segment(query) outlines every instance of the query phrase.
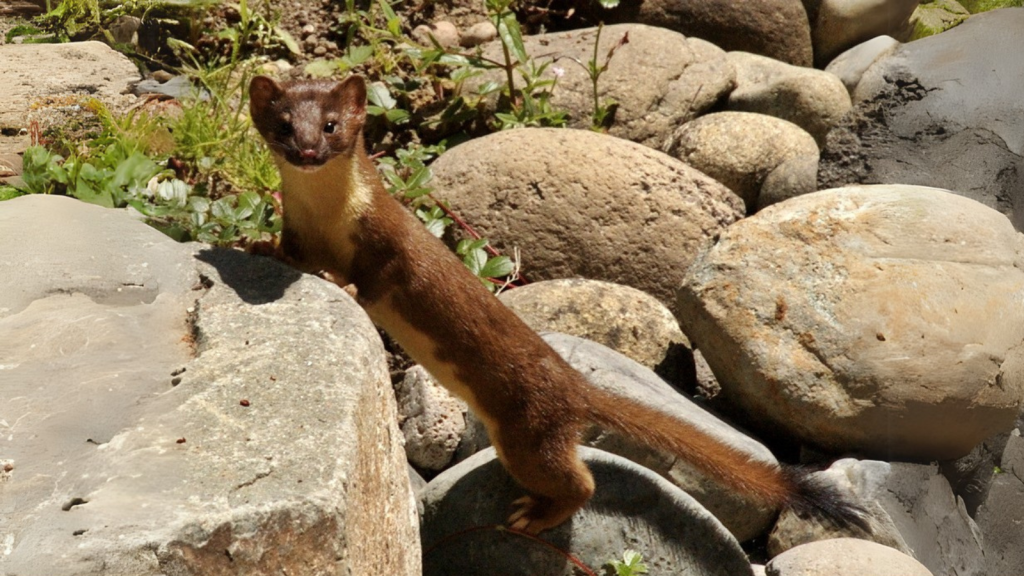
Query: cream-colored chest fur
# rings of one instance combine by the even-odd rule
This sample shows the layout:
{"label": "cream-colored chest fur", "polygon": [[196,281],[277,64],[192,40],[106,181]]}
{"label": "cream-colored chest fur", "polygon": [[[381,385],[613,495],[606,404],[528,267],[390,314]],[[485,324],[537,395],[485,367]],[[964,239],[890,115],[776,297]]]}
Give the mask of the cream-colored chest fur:
{"label": "cream-colored chest fur", "polygon": [[357,248],[351,238],[359,225],[359,218],[368,208],[372,200],[373,190],[363,181],[356,159],[348,156],[338,156],[314,171],[307,171],[296,167],[280,157],[275,156],[282,178],[282,195],[286,228],[304,241],[304,250],[330,250],[329,254],[304,254],[307,260],[312,259],[319,265],[329,264],[327,272],[344,277],[348,273]]}

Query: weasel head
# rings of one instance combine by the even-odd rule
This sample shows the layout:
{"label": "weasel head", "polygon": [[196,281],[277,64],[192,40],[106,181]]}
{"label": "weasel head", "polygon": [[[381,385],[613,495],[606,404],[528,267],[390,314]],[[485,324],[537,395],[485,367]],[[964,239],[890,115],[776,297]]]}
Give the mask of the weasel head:
{"label": "weasel head", "polygon": [[250,82],[250,112],[254,125],[267,142],[275,156],[304,171],[315,171],[334,158],[341,156],[351,156],[363,146],[362,133],[365,122],[366,88],[362,77],[353,75],[341,82],[314,80],[301,80],[279,83],[266,76],[257,76]]}

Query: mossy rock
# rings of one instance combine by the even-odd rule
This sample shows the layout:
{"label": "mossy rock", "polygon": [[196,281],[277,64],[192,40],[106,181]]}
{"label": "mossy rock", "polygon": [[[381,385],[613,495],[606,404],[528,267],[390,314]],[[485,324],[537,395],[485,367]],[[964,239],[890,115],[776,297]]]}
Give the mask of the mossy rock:
{"label": "mossy rock", "polygon": [[1024,0],[963,0],[959,3],[972,14],[975,14],[1001,8],[1014,7],[1020,7],[1024,6]]}
{"label": "mossy rock", "polygon": [[[955,0],[937,0],[929,3],[922,3],[914,12],[911,18],[914,28],[910,40],[912,41],[936,34],[955,27],[967,19],[972,14],[964,6]],[[979,0],[983,2],[992,0]]]}

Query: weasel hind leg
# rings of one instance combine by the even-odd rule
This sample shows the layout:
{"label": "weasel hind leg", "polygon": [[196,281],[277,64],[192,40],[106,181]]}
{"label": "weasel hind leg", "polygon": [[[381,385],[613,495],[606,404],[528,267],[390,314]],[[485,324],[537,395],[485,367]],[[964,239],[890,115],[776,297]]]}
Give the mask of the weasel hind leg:
{"label": "weasel hind leg", "polygon": [[548,438],[536,443],[517,441],[514,446],[502,445],[499,449],[503,462],[515,480],[530,493],[512,503],[514,510],[508,520],[509,527],[532,535],[561,524],[567,520],[588,501],[594,492],[595,486],[592,474],[576,452],[575,440],[561,441]]}

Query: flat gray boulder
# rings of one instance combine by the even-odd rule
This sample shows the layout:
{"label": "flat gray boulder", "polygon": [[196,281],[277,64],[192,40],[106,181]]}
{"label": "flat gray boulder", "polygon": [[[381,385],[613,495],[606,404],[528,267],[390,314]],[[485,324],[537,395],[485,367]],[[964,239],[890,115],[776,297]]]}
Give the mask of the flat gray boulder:
{"label": "flat gray boulder", "polygon": [[[0,128],[28,128],[30,107],[41,102],[52,107],[81,105],[79,101],[71,99],[61,102],[59,98],[74,95],[92,97],[107,101],[115,99],[126,91],[131,83],[142,79],[138,69],[127,57],[101,42],[89,41],[61,44],[11,44],[0,46],[0,85],[5,87],[0,93]],[[58,99],[58,102],[47,102],[47,98]]]}
{"label": "flat gray boulder", "polygon": [[246,253],[176,243],[122,211],[109,210],[57,196],[28,196],[0,203],[0,373],[0,471],[1,572],[23,576],[65,574],[120,576],[233,573],[260,574],[333,574],[339,571],[419,574],[419,554],[414,511],[382,346],[370,322],[350,298],[331,284]]}
{"label": "flat gray boulder", "polygon": [[724,398],[766,429],[826,449],[928,460],[960,457],[991,435],[1011,429],[1024,401],[1024,241],[1003,215],[967,198],[936,189],[896,185],[834,189],[797,197],[768,208],[727,228],[690,268],[680,290],[678,307],[681,324],[718,378]]}
{"label": "flat gray boulder", "polygon": [[1024,539],[1020,527],[1021,520],[1024,516],[1024,440],[1016,430],[1009,438],[999,466],[985,500],[979,508],[976,517],[979,528],[983,536],[985,545],[984,573],[989,575],[1014,573],[1024,566]]}
{"label": "flat gray boulder", "polygon": [[937,35],[901,45],[873,63],[863,74],[853,94],[854,107],[849,118],[828,136],[819,170],[819,188],[852,184],[898,183],[940,187],[971,198],[1008,215],[1018,230],[1024,230],[1024,124],[1020,94],[1024,92],[1024,59],[1017,57],[1024,49],[1024,8],[1006,8],[972,16],[956,28]]}

